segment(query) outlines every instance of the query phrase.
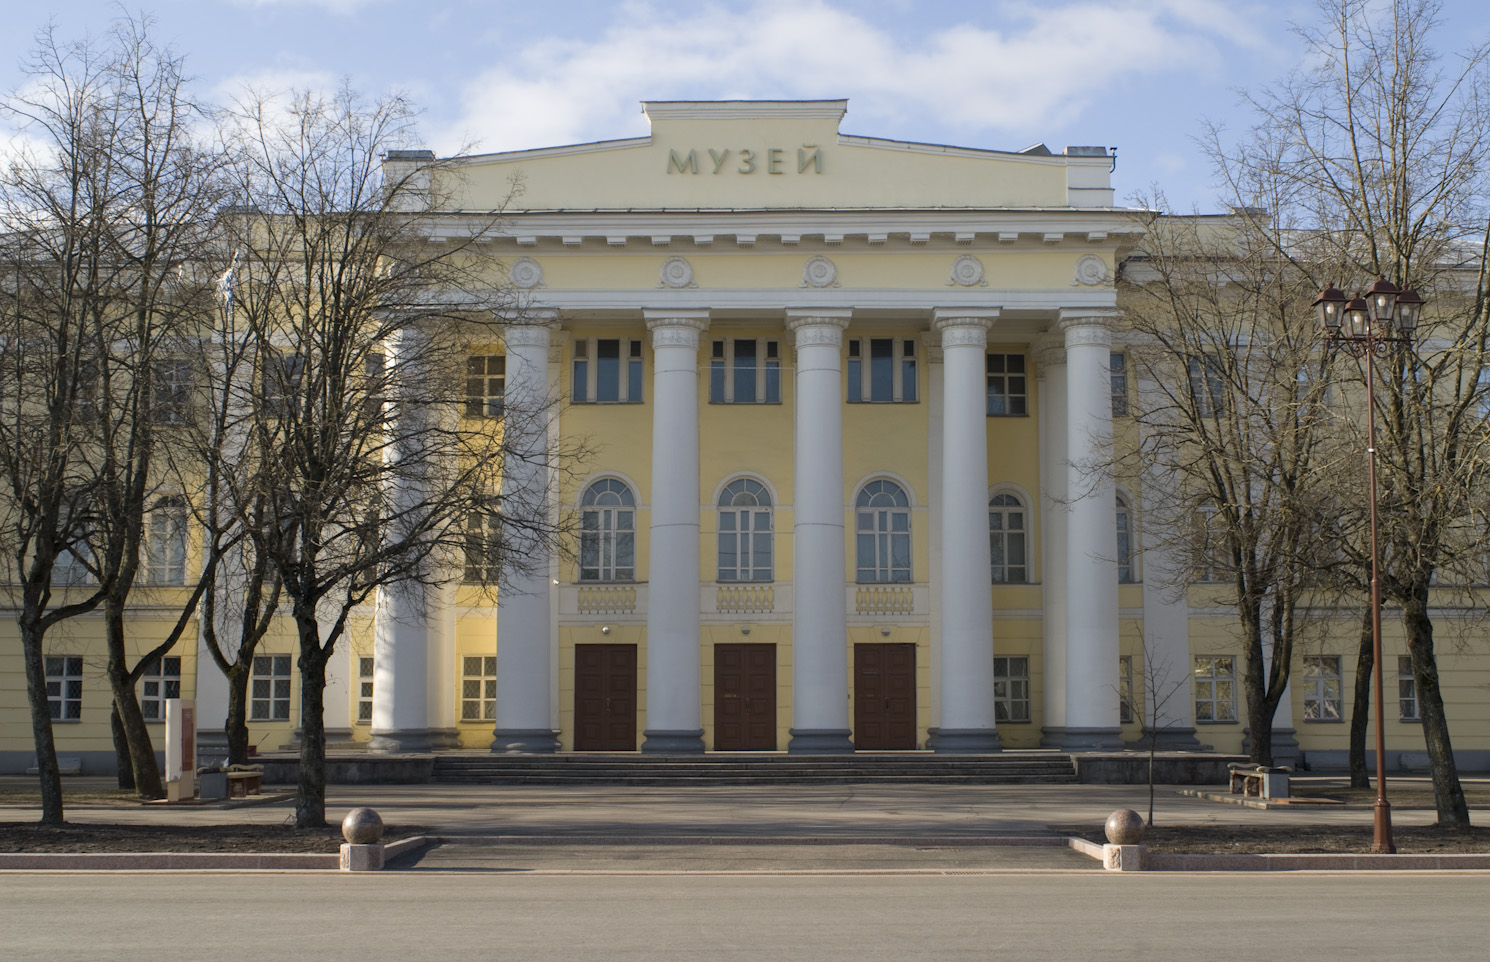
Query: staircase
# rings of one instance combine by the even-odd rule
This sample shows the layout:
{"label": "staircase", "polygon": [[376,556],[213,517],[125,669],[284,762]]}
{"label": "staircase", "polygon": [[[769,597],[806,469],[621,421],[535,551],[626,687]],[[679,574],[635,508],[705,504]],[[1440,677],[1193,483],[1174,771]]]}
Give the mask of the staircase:
{"label": "staircase", "polygon": [[548,755],[501,755],[486,753],[449,752],[436,755],[431,782],[439,784],[538,785],[717,786],[759,784],[1070,784],[1078,781],[1072,756],[1048,752],[1011,752],[981,755],[939,755],[927,752],[859,753],[835,755],[791,755],[783,753],[709,753],[702,755],[646,755],[635,753],[568,753]]}

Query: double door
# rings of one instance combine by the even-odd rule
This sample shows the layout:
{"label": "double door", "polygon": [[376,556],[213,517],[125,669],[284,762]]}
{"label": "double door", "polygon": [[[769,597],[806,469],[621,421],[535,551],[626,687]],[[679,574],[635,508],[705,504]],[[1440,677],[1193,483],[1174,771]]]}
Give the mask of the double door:
{"label": "double door", "polygon": [[575,646],[576,675],[575,692],[575,751],[635,751],[637,735],[637,647],[630,644],[580,644]]}
{"label": "double door", "polygon": [[776,650],[774,644],[719,644],[714,647],[714,749],[722,751],[775,751],[777,746],[776,695]]}
{"label": "double door", "polygon": [[912,750],[916,748],[916,646],[912,644],[854,644],[854,712],[853,740],[856,750]]}

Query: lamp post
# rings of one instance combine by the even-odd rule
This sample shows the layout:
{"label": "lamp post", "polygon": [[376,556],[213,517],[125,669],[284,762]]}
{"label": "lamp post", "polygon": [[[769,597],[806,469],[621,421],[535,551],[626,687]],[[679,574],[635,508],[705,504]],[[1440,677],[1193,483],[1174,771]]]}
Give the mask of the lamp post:
{"label": "lamp post", "polygon": [[1424,301],[1414,290],[1402,290],[1380,275],[1363,298],[1361,294],[1348,298],[1331,284],[1314,300],[1327,348],[1342,349],[1365,360],[1368,482],[1369,492],[1371,576],[1370,583],[1374,681],[1377,794],[1374,809],[1373,853],[1395,853],[1386,788],[1384,732],[1384,693],[1382,671],[1381,610],[1376,481],[1376,451],[1374,421],[1374,357],[1386,354],[1392,345],[1411,345]]}

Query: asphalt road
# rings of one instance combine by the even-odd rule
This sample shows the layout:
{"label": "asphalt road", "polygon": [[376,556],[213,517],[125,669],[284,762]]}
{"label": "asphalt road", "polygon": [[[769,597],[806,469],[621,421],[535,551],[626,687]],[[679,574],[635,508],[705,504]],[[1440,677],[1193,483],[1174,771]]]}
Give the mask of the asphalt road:
{"label": "asphalt road", "polygon": [[850,876],[414,874],[135,874],[26,872],[0,875],[0,938],[7,961],[235,959],[371,962],[378,960],[505,960],[571,962],[645,960],[907,962],[911,960],[1160,960],[1228,957],[1324,960],[1484,960],[1489,929],[1490,874],[1426,875],[1201,875],[1062,873],[920,876],[870,874]]}

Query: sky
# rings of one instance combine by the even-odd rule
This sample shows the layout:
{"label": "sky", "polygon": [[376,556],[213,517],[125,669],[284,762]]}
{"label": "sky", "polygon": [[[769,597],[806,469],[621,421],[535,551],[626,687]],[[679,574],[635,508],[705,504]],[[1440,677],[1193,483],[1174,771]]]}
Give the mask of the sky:
{"label": "sky", "polygon": [[[1173,211],[1221,210],[1209,162],[1198,141],[1209,123],[1242,137],[1253,124],[1239,91],[1264,89],[1301,62],[1305,50],[1293,27],[1319,19],[1312,0],[980,0],[665,0],[166,0],[122,5],[108,0],[0,1],[0,92],[25,83],[24,62],[48,16],[63,41],[101,33],[125,10],[154,17],[153,36],[184,54],[199,96],[222,103],[250,86],[267,91],[350,85],[369,96],[400,93],[422,108],[419,129],[427,146],[441,154],[522,149],[646,135],[642,100],[849,99],[843,133],[989,149],[1018,150],[1041,141],[1057,152],[1069,144],[1118,148],[1114,183],[1124,203],[1159,186]],[[1446,0],[1437,44],[1445,55],[1490,37],[1490,2]]]}

